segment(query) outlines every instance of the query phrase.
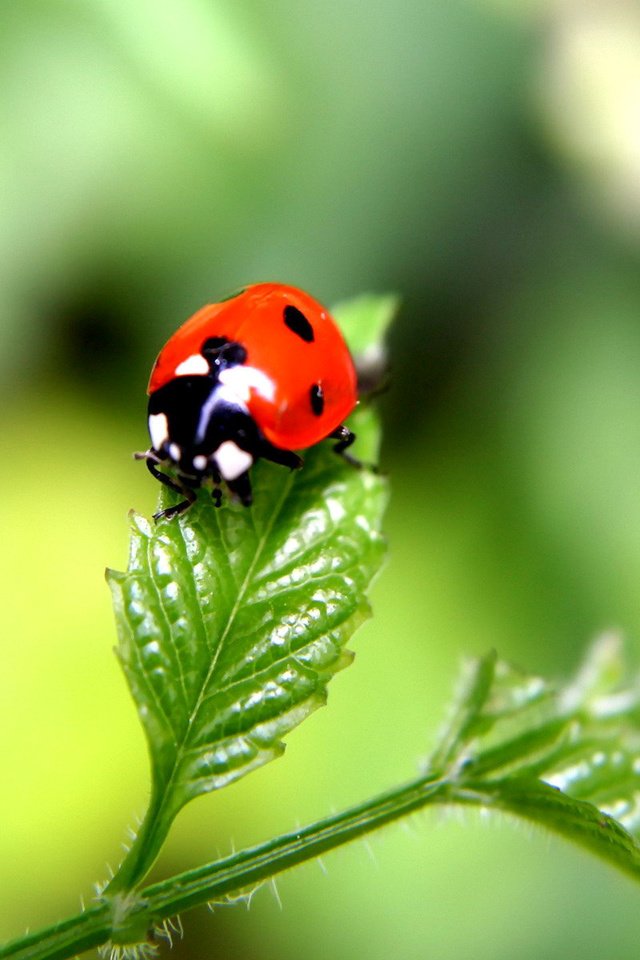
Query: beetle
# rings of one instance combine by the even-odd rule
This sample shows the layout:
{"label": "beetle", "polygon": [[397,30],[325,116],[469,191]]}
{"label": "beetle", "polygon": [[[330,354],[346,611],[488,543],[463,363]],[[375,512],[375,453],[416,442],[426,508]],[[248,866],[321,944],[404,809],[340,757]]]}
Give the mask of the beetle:
{"label": "beetle", "polygon": [[[350,352],[337,325],[326,308],[301,289],[278,283],[260,283],[248,286],[223,301],[202,307],[170,337],[155,361],[149,381],[148,426],[152,447],[136,457],[145,459],[149,470],[155,478],[184,497],[179,503],[155,514],[154,519],[170,518],[183,512],[196,500],[196,491],[206,479],[213,483],[212,495],[217,506],[222,502],[222,484],[246,507],[252,503],[250,468],[260,458],[297,470],[304,462],[297,452],[330,437],[335,440],[335,451],[357,467],[360,463],[346,451],[356,438],[343,422],[358,404],[357,375]],[[171,469],[171,476],[159,469],[164,465]]]}

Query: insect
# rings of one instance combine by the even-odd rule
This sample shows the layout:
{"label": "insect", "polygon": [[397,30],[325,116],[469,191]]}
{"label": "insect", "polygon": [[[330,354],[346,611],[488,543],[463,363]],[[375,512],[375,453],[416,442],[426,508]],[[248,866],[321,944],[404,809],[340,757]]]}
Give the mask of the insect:
{"label": "insect", "polygon": [[[342,423],[357,404],[357,376],[350,353],[334,320],[322,305],[300,289],[275,283],[261,283],[246,287],[228,299],[201,308],[174,333],[158,355],[149,380],[148,424],[151,448],[135,457],[145,460],[153,477],[184,497],[179,503],[155,514],[154,519],[170,518],[185,511],[196,499],[196,491],[205,480],[211,482],[213,499],[217,507],[222,500],[222,484],[247,507],[253,501],[249,469],[260,458],[297,470],[304,460],[295,452],[329,438],[335,439],[335,450],[357,466],[359,462],[345,452],[356,436]],[[158,468],[168,465],[171,476]]]}

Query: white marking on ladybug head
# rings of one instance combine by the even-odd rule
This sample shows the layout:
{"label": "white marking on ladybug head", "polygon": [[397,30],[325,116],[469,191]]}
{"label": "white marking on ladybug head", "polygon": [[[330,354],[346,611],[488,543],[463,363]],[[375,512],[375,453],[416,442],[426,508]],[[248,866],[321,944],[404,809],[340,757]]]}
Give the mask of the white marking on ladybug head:
{"label": "white marking on ladybug head", "polygon": [[210,373],[210,365],[202,354],[196,353],[184,360],[175,368],[175,376],[198,375],[206,375]]}
{"label": "white marking on ladybug head", "polygon": [[176,443],[171,443],[168,448],[169,456],[170,454],[171,459],[177,462],[180,460],[182,454],[181,447]]}
{"label": "white marking on ladybug head", "polygon": [[155,414],[151,414],[148,419],[148,428],[153,448],[159,451],[167,440],[169,436],[168,421],[165,413],[159,413]]}
{"label": "white marking on ladybug head", "polygon": [[241,448],[233,441],[227,440],[220,445],[213,455],[213,457],[223,479],[227,481],[232,481],[236,479],[248,470],[253,463],[253,458],[251,454]]}
{"label": "white marking on ladybug head", "polygon": [[242,412],[247,413],[248,412],[246,407],[230,389],[220,385],[216,385],[211,391],[208,397],[201,407],[195,439],[197,443],[202,443],[206,436],[211,421],[216,415],[216,408],[225,404],[236,408],[240,408]]}
{"label": "white marking on ladybug head", "polygon": [[272,379],[257,368],[240,364],[222,370],[219,375],[219,381],[225,388],[226,396],[232,395],[236,400],[245,405],[249,402],[252,391],[267,400],[274,400],[275,386]]}
{"label": "white marking on ladybug head", "polygon": [[199,471],[204,471],[208,464],[208,457],[202,454],[194,456],[192,463],[194,468]]}

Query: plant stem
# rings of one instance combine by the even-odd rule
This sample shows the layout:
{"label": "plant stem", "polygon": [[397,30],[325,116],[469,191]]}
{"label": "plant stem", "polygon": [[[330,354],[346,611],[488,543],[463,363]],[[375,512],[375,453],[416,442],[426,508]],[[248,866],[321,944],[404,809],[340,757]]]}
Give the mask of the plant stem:
{"label": "plant stem", "polygon": [[[131,929],[152,931],[154,925],[182,911],[242,890],[285,870],[337,847],[431,803],[448,799],[451,783],[428,776],[417,779],[309,826],[146,888],[131,900]],[[100,902],[80,915],[0,946],[0,960],[64,960],[92,947],[105,944],[117,934],[117,943],[134,942],[126,940],[127,918],[123,913],[124,902],[118,893],[108,888]],[[139,866],[146,860],[142,841],[137,855],[130,863]],[[133,876],[135,867],[127,868],[127,876]],[[152,829],[151,825],[145,835],[148,841]]]}
{"label": "plant stem", "polygon": [[[92,947],[105,944],[134,945],[148,941],[156,925],[185,910],[235,894],[384,825],[434,803],[452,803],[510,812],[540,824],[581,844],[638,879],[640,875],[640,854],[636,841],[622,826],[590,803],[574,799],[532,776],[515,777],[492,781],[462,781],[425,773],[420,777],[316,823],[135,892],[107,888],[99,902],[84,913],[0,947],[0,960],[66,960]],[[130,863],[146,864],[161,832],[156,818],[145,835],[151,846],[141,840],[140,853]]]}
{"label": "plant stem", "polygon": [[163,804],[159,791],[154,791],[143,821],[127,853],[115,874],[103,892],[106,897],[135,890],[142,882],[155,861],[167,835],[173,819],[163,816]]}
{"label": "plant stem", "polygon": [[352,808],[275,839],[146,888],[144,894],[150,910],[156,917],[164,919],[189,908],[217,899],[246,888],[335,848],[437,800],[443,801],[450,790],[450,782],[428,777],[421,778],[380,795]]}
{"label": "plant stem", "polygon": [[99,946],[107,942],[111,933],[111,912],[107,904],[98,904],[73,917],[0,946],[0,957],[29,960],[65,960],[93,947]]}

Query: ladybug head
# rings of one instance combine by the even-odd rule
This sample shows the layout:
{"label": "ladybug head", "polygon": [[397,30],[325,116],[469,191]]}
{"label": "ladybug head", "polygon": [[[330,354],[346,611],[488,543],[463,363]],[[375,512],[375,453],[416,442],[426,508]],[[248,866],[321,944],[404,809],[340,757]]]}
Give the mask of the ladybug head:
{"label": "ladybug head", "polygon": [[223,382],[211,376],[194,376],[178,376],[149,396],[148,422],[153,451],[161,459],[171,461],[183,477],[200,480],[206,476],[233,481],[250,468],[256,457],[261,441],[260,433],[245,406]]}

